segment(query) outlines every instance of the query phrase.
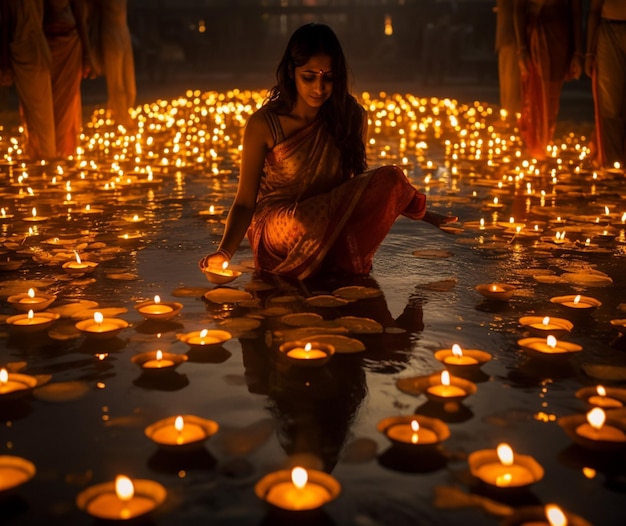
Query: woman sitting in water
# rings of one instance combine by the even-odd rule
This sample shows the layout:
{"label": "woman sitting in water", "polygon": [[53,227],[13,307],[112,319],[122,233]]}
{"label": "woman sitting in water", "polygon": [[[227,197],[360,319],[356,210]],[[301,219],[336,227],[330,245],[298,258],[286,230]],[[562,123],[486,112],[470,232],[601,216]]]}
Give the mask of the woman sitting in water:
{"label": "woman sitting in water", "polygon": [[417,220],[422,219],[437,226],[457,219],[426,211],[426,198],[412,186],[400,168],[388,165],[367,172],[366,153],[367,117],[364,109],[348,91],[348,72],[342,48],[334,32],[326,25],[314,23],[301,26],[291,37],[277,70],[277,81],[264,105],[250,117],[245,128],[238,189],[218,251],[202,258],[199,263],[201,269],[221,267],[224,261],[229,261],[247,233],[252,246],[256,268],[286,277],[305,279],[323,272],[335,272],[362,275],[370,273],[374,254],[399,214]]}

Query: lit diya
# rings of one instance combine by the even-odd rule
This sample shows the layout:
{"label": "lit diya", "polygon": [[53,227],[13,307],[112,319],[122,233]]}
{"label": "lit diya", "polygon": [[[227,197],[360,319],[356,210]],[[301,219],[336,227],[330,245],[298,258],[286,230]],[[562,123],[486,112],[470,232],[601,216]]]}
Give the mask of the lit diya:
{"label": "lit diya", "polygon": [[187,356],[156,350],[158,351],[150,351],[141,353],[136,355],[131,358],[131,362],[139,366],[144,372],[168,372],[173,370],[181,364],[188,360]]}
{"label": "lit diya", "polygon": [[574,353],[582,351],[582,346],[574,343],[558,340],[554,335],[549,335],[545,338],[535,337],[524,338],[517,341],[518,345],[524,350],[537,356],[567,357]]}
{"label": "lit diya", "polygon": [[203,272],[209,281],[215,284],[226,284],[231,282],[237,278],[237,277],[241,276],[242,272],[234,269],[229,268],[229,264],[228,261],[224,261],[221,267],[211,266],[203,270]]}
{"label": "lit diya", "polygon": [[173,417],[169,417],[158,421],[145,428],[145,434],[148,438],[161,447],[169,450],[184,451],[202,447],[204,442],[218,431],[219,425],[214,421],[191,415],[180,415]]}
{"label": "lit diya", "polygon": [[450,432],[448,426],[441,420],[421,415],[406,415],[385,418],[378,423],[377,429],[387,437],[394,446],[411,451],[423,448],[427,446],[435,446],[450,437]]}
{"label": "lit diya", "polygon": [[141,314],[146,319],[163,320],[167,320],[178,314],[183,307],[181,303],[175,302],[162,302],[159,295],[155,295],[153,300],[146,300],[135,305],[135,310]]}
{"label": "lit diya", "polygon": [[87,337],[95,339],[110,339],[116,337],[121,331],[129,326],[128,322],[119,318],[105,318],[101,312],[94,312],[93,319],[87,319],[79,321],[75,325],[76,328]]}
{"label": "lit diya", "polygon": [[18,399],[30,394],[33,389],[38,385],[38,379],[29,375],[17,373],[9,373],[5,367],[0,370],[0,402]]}
{"label": "lit diya", "polygon": [[452,348],[439,350],[435,352],[434,357],[441,362],[450,370],[459,374],[465,371],[474,371],[493,358],[490,353],[480,350],[464,350],[457,344],[453,344]]}
{"label": "lit diya", "polygon": [[255,492],[258,497],[276,508],[289,511],[305,511],[318,509],[335,499],[340,493],[341,487],[338,481],[329,474],[316,470],[307,470],[301,467],[295,467],[291,470],[282,470],[271,473],[259,480],[255,486]]}
{"label": "lit diya", "polygon": [[479,450],[471,453],[468,458],[469,465],[471,474],[489,486],[500,488],[524,488],[542,479],[544,475],[544,471],[541,465],[531,456],[514,454],[512,448],[507,443],[501,443],[494,449]]}
{"label": "lit diya", "polygon": [[332,355],[336,353],[333,345],[327,343],[317,342],[310,342],[292,341],[283,343],[279,348],[281,355],[290,363],[294,365],[306,367],[314,367],[321,366],[327,363]]}
{"label": "lit diya", "polygon": [[166,497],[166,490],[162,485],[154,481],[142,479],[132,480],[124,475],[118,475],[114,481],[95,485],[84,490],[77,496],[76,503],[79,508],[95,518],[114,521],[135,519],[147,515],[163,503]]}
{"label": "lit diya", "polygon": [[478,284],[475,288],[480,294],[489,300],[496,301],[509,301],[518,287],[509,284],[501,283],[492,283],[490,284]]}
{"label": "lit diya", "polygon": [[577,398],[583,400],[589,404],[595,406],[602,408],[606,410],[620,408],[626,406],[626,389],[614,387],[605,387],[601,385],[580,388],[576,393]]}
{"label": "lit diya", "polygon": [[45,309],[56,299],[56,295],[42,293],[32,288],[29,288],[28,292],[14,295],[8,297],[7,300],[15,309],[21,312],[27,312],[32,309],[35,312]]}
{"label": "lit diya", "polygon": [[626,421],[622,409],[615,409],[605,412],[601,407],[595,407],[586,414],[569,415],[559,418],[558,423],[568,436],[577,444],[587,449],[612,451],[626,448]]}
{"label": "lit diya", "polygon": [[565,296],[559,296],[551,298],[551,303],[555,304],[571,315],[587,314],[591,313],[603,304],[598,300],[589,296],[575,295],[567,295]]}
{"label": "lit diya", "polygon": [[591,523],[579,516],[567,511],[565,511],[555,504],[548,504],[544,506],[524,506],[516,508],[512,514],[504,518],[502,526],[591,526]]}
{"label": "lit diya", "polygon": [[20,314],[12,316],[6,319],[6,323],[12,327],[12,328],[21,332],[33,332],[42,331],[48,329],[60,316],[59,314],[51,312],[39,312],[35,313],[32,309],[25,314]]}
{"label": "lit diya", "polygon": [[38,215],[37,210],[34,206],[31,211],[31,215],[23,217],[22,220],[26,222],[43,222],[47,221],[50,217]]}
{"label": "lit diya", "polygon": [[232,338],[232,334],[227,331],[216,329],[203,329],[199,331],[194,331],[184,334],[176,334],[177,339],[185,343],[190,346],[199,348],[220,345]]}
{"label": "lit diya", "polygon": [[22,485],[32,479],[36,472],[35,465],[31,462],[18,456],[8,455],[0,455],[0,497],[4,493],[12,490]]}
{"label": "lit diya", "polygon": [[519,323],[531,333],[535,336],[543,336],[552,335],[557,337],[568,333],[573,329],[573,324],[568,320],[561,318],[546,316],[524,316],[519,319]]}
{"label": "lit diya", "polygon": [[71,274],[83,274],[92,272],[98,265],[98,262],[88,261],[83,261],[79,256],[78,252],[74,251],[75,256],[75,260],[65,262],[62,267],[66,273]]}

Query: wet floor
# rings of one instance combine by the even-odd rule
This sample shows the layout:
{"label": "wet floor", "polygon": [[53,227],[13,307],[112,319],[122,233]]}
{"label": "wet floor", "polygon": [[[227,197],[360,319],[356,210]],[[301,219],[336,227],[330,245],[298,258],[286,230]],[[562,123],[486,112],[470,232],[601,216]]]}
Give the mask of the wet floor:
{"label": "wet floor", "polygon": [[[117,474],[159,482],[168,492],[164,503],[146,521],[155,524],[270,524],[403,525],[497,524],[522,506],[554,503],[596,525],[622,525],[624,520],[625,448],[607,454],[575,445],[557,422],[562,416],[585,413],[590,407],[575,395],[584,386],[620,387],[624,383],[625,347],[611,321],[622,318],[625,293],[622,175],[574,174],[576,164],[550,162],[532,180],[532,190],[510,181],[497,188],[502,173],[512,173],[500,155],[495,161],[454,159],[444,140],[461,145],[464,136],[445,127],[441,137],[430,129],[414,137],[404,152],[394,127],[383,127],[371,152],[372,164],[391,162],[405,165],[408,176],[428,195],[432,210],[458,215],[462,228],[452,234],[400,217],[376,255],[371,277],[356,279],[328,276],[301,284],[251,272],[251,252],[245,243],[233,261],[244,274],[224,287],[249,294],[244,300],[210,301],[204,294],[215,289],[199,271],[196,262],[219,243],[224,214],[209,217],[210,205],[227,209],[236,186],[236,139],[223,132],[199,153],[184,145],[183,124],[165,119],[149,133],[157,141],[152,158],[145,143],[138,158],[154,168],[154,180],[106,187],[113,175],[102,145],[85,154],[100,165],[83,167],[84,180],[69,163],[56,182],[51,168],[31,167],[28,184],[18,181],[19,169],[5,167],[2,203],[16,217],[3,221],[4,259],[22,262],[20,269],[1,273],[2,297],[23,293],[30,286],[58,296],[48,310],[62,314],[47,330],[26,332],[2,326],[1,364],[25,362],[22,374],[49,376],[29,397],[0,403],[0,455],[19,456],[35,464],[36,474],[29,482],[0,496],[0,512],[9,524],[92,524],[94,520],[76,506],[76,497],[89,486],[113,480]],[[341,485],[341,494],[318,514],[279,515],[255,496],[255,484],[268,473],[297,464],[329,472]],[[307,312],[329,321],[352,316],[382,328],[381,332],[355,333],[327,325],[365,350],[348,346],[319,368],[301,368],[286,363],[276,349],[297,330],[284,315]],[[398,388],[398,380],[421,377],[443,370],[433,354],[454,344],[491,353],[492,359],[470,377],[478,389],[459,404],[441,404]],[[602,303],[592,314],[577,317],[563,339],[583,347],[569,357],[536,356],[520,348],[518,340],[529,335],[518,319],[524,316],[568,317],[549,300],[572,293],[593,297]],[[505,441],[520,455],[531,455],[543,468],[544,478],[524,490],[491,489],[471,475],[467,457],[476,450],[493,448]],[[184,453],[161,450],[143,434],[146,426],[180,413],[217,421],[220,429],[198,451]],[[376,425],[385,417],[414,414],[438,418],[448,426],[451,436],[438,447],[416,454],[392,446]],[[130,324],[114,338],[95,341],[76,330],[76,321],[99,309]],[[175,371],[157,375],[143,372],[130,358],[155,349],[188,357]],[[180,302],[180,313],[168,321],[144,320],[133,306],[158,294],[164,302]],[[178,336],[205,328],[230,330],[233,338],[210,348],[189,347]],[[486,301],[474,287],[495,282],[516,286],[509,302]],[[72,259],[74,249],[99,266],[89,275],[66,274],[60,265]],[[554,217],[567,217],[569,245],[554,244]],[[369,297],[339,301],[346,286]],[[516,233],[506,226],[512,216],[530,226]],[[22,221],[35,205],[47,221]],[[67,180],[71,180],[73,204],[64,203]],[[16,312],[6,300],[1,308],[5,319]],[[495,214],[489,204],[496,195],[504,206]],[[438,164],[427,182],[425,160]],[[161,155],[167,149],[171,164],[164,169]],[[534,219],[541,234],[527,233]],[[597,230],[611,229],[615,237],[601,236]],[[139,233],[135,242],[118,236]],[[103,212],[86,214],[86,204]]]}

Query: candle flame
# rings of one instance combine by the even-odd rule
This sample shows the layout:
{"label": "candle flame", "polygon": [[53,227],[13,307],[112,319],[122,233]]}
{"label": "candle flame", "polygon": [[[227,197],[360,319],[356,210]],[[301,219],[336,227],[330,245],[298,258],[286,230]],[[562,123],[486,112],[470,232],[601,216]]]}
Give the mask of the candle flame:
{"label": "candle flame", "polygon": [[562,510],[558,506],[554,504],[548,504],[545,506],[545,510],[546,518],[548,519],[550,526],[567,526],[568,522],[566,517]]}
{"label": "candle flame", "polygon": [[103,322],[104,318],[103,314],[100,312],[95,312],[94,315],[94,321],[96,324],[100,324]]}
{"label": "candle flame", "polygon": [[83,263],[81,261],[81,259],[77,251],[74,251],[75,256],[76,260],[77,263],[79,264]]}
{"label": "candle flame", "polygon": [[228,261],[224,261],[222,264],[222,270],[226,270],[229,264],[229,262]]}
{"label": "candle flame", "polygon": [[581,300],[581,295],[576,295],[573,301],[574,304],[578,304]]}
{"label": "candle flame", "polygon": [[606,419],[606,415],[604,411],[599,407],[595,407],[587,413],[586,417],[588,422],[593,428],[598,430],[602,428]]}
{"label": "candle flame", "polygon": [[312,348],[312,344],[309,342],[310,343],[306,343],[304,347],[305,352],[310,352]]}
{"label": "candle flame", "polygon": [[608,206],[606,206],[604,207],[605,211],[605,215],[609,215],[610,214]]}
{"label": "candle flame", "polygon": [[549,335],[546,339],[546,344],[551,348],[555,348],[557,344],[557,340],[555,336],[551,335]]}
{"label": "candle flame", "polygon": [[33,288],[30,288],[27,293],[27,294],[30,298],[34,298],[35,296],[35,292]]}
{"label": "candle flame", "polygon": [[551,317],[547,316],[543,318],[542,323],[545,326],[549,325],[550,321],[550,318]]}
{"label": "candle flame", "polygon": [[200,338],[204,338],[206,337],[208,333],[208,329],[202,329],[200,332]]}
{"label": "candle flame", "polygon": [[514,460],[514,456],[512,448],[508,444],[504,443],[500,443],[497,447],[497,454],[500,461],[503,465],[507,466],[511,466]]}
{"label": "candle flame", "polygon": [[154,302],[155,304],[159,304],[161,300],[160,301],[160,297],[159,295],[155,295],[154,298]]}
{"label": "candle flame", "polygon": [[34,317],[34,311],[31,309],[29,309],[27,316],[28,320],[32,320]]}
{"label": "candle flame", "polygon": [[8,381],[8,373],[7,369],[3,368],[1,369],[0,370],[0,383],[2,384],[6,384]]}
{"label": "candle flame", "polygon": [[132,482],[129,478],[124,475],[117,475],[115,482],[115,488],[116,494],[121,501],[127,502],[131,500],[134,494],[134,487]]}
{"label": "candle flame", "polygon": [[459,357],[459,358],[463,356],[463,353],[461,348],[460,345],[456,344],[455,343],[452,347],[452,353],[455,357]]}
{"label": "candle flame", "polygon": [[411,428],[414,433],[417,433],[419,430],[419,426],[420,428],[418,421],[414,419],[414,420],[411,421]]}
{"label": "candle flame", "polygon": [[33,207],[32,210],[32,217],[36,217],[37,216],[37,212],[36,207]]}
{"label": "candle flame", "polygon": [[296,467],[292,469],[291,478],[293,483],[296,488],[300,489],[304,488],[308,480],[308,473],[304,468],[300,467]]}
{"label": "candle flame", "polygon": [[441,383],[446,386],[449,386],[450,384],[450,375],[448,371],[447,370],[443,370],[441,374]]}
{"label": "candle flame", "polygon": [[182,432],[184,425],[183,417],[181,416],[177,416],[175,420],[174,426],[177,432]]}
{"label": "candle flame", "polygon": [[602,397],[606,396],[606,390],[602,385],[598,385],[596,388],[597,394]]}
{"label": "candle flame", "polygon": [[214,215],[215,211],[214,205],[210,205],[209,209],[209,213]]}
{"label": "candle flame", "polygon": [[161,350],[157,350],[155,356],[157,361],[161,361],[163,358],[163,352]]}

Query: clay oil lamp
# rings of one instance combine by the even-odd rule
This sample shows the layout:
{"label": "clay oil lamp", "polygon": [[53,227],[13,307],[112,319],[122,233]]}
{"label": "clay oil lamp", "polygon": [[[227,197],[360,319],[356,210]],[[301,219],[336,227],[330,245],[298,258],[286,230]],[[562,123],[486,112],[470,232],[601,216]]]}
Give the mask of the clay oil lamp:
{"label": "clay oil lamp", "polygon": [[435,352],[434,357],[438,360],[449,370],[456,374],[462,375],[463,372],[474,372],[493,357],[488,353],[481,350],[464,350],[458,344],[454,344],[451,349],[443,349]]}
{"label": "clay oil lamp", "polygon": [[35,313],[31,308],[26,314],[20,314],[12,316],[6,319],[6,322],[13,330],[25,333],[26,332],[37,332],[47,330],[54,322],[60,318],[59,314],[51,312],[39,312]]}
{"label": "clay oil lamp", "polygon": [[559,296],[551,298],[551,303],[555,304],[570,316],[578,316],[592,313],[594,311],[601,306],[601,302],[593,297],[578,295],[567,295],[565,296]]}
{"label": "clay oil lamp", "polygon": [[199,214],[202,217],[212,220],[218,220],[222,215],[224,211],[224,208],[220,206],[210,205],[208,209],[200,211]]}
{"label": "clay oil lamp", "polygon": [[518,345],[525,351],[535,356],[554,357],[569,357],[574,353],[582,351],[582,346],[574,343],[558,340],[554,335],[549,335],[545,338],[535,337],[524,338],[517,341]]}
{"label": "clay oil lamp", "polygon": [[132,357],[131,361],[140,367],[144,372],[149,373],[170,372],[189,359],[187,356],[156,350],[158,351],[150,351],[138,354]]}
{"label": "clay oil lamp", "polygon": [[0,496],[11,491],[27,482],[33,478],[36,472],[35,464],[21,457],[10,455],[0,455]]}
{"label": "clay oil lamp", "polygon": [[605,412],[601,407],[594,407],[586,414],[578,414],[561,417],[557,422],[568,436],[577,444],[588,449],[609,451],[626,449],[626,420],[621,409],[615,409]]}
{"label": "clay oil lamp", "polygon": [[341,490],[339,482],[329,474],[316,470],[307,470],[301,467],[295,467],[291,470],[282,470],[271,473],[259,480],[255,486],[255,492],[258,497],[272,506],[286,511],[300,512],[316,510],[337,498]]}
{"label": "clay oil lamp", "polygon": [[177,339],[185,343],[193,348],[199,348],[217,346],[221,345],[232,338],[232,334],[227,331],[216,329],[203,329],[199,331],[194,331],[183,334],[177,334]]}
{"label": "clay oil lamp", "polygon": [[551,335],[558,337],[567,334],[572,330],[573,324],[568,320],[562,318],[545,316],[524,316],[519,319],[519,323],[530,332],[533,336],[544,337]]}
{"label": "clay oil lamp", "polygon": [[83,491],[77,496],[76,503],[79,508],[96,519],[112,521],[125,521],[143,517],[150,513],[163,503],[166,497],[166,490],[162,485],[154,481],[142,479],[132,480],[124,475],[118,475],[114,481],[92,486]]}
{"label": "clay oil lamp", "polygon": [[454,402],[460,402],[470,395],[476,392],[477,389],[474,383],[459,377],[451,376],[446,369],[439,374],[429,375],[429,384],[425,389],[424,393],[429,400],[443,403]]}
{"label": "clay oil lamp", "polygon": [[138,312],[146,319],[161,320],[167,320],[178,314],[182,308],[182,304],[177,302],[162,302],[159,296],[155,295],[153,300],[149,300],[136,304],[134,308]]}
{"label": "clay oil lamp", "polygon": [[31,211],[31,215],[23,217],[22,220],[26,222],[36,223],[43,222],[47,221],[50,218],[46,216],[41,216],[37,214],[37,210],[34,206]]}
{"label": "clay oil lamp", "polygon": [[620,332],[621,335],[626,334],[626,319],[612,319],[611,321],[610,319],[610,324]]}
{"label": "clay oil lamp", "polygon": [[140,244],[143,239],[143,234],[140,232],[134,232],[130,233],[125,233],[117,235],[118,242],[122,245],[133,246]]}
{"label": "clay oil lamp", "polygon": [[17,270],[23,265],[23,261],[14,259],[12,260],[9,256],[5,259],[0,261],[0,271],[12,271]]}
{"label": "clay oil lamp", "polygon": [[98,265],[98,263],[91,261],[84,261],[80,258],[79,254],[75,250],[75,260],[65,262],[62,266],[65,272],[71,275],[74,274],[82,274],[91,273]]}
{"label": "clay oil lamp", "polygon": [[207,268],[203,271],[207,279],[212,283],[221,285],[229,283],[233,281],[240,276],[241,276],[242,272],[234,269],[229,268],[229,263],[225,260],[221,267],[212,266]]}
{"label": "clay oil lamp", "polygon": [[512,448],[507,443],[500,443],[496,449],[489,449],[474,451],[469,455],[468,460],[471,474],[489,486],[497,488],[525,488],[542,479],[544,474],[542,466],[531,456],[514,454]]}
{"label": "clay oil lamp", "polygon": [[101,312],[94,312],[93,319],[88,319],[82,320],[76,323],[75,326],[80,332],[89,338],[96,339],[111,339],[117,336],[121,331],[129,326],[128,322],[119,318],[105,318]]}
{"label": "clay oil lamp", "polygon": [[503,283],[492,283],[490,284],[478,284],[475,288],[479,293],[487,299],[493,301],[509,301],[517,289],[518,288],[512,285]]}
{"label": "clay oil lamp", "polygon": [[21,312],[27,312],[30,310],[37,312],[45,309],[56,299],[56,295],[47,294],[36,291],[32,288],[30,288],[27,293],[22,293],[14,295],[8,297],[7,300],[15,309]]}
{"label": "clay oil lamp", "polygon": [[583,400],[589,404],[607,410],[620,408],[626,406],[626,389],[615,387],[605,387],[601,385],[580,388],[576,393],[577,398]]}
{"label": "clay oil lamp", "polygon": [[563,511],[560,507],[554,504],[548,504],[544,506],[524,506],[516,508],[515,511],[504,519],[502,526],[591,526],[591,523],[579,516],[567,511]]}
{"label": "clay oil lamp", "polygon": [[290,364],[305,367],[317,367],[326,364],[335,353],[334,346],[326,343],[316,342],[309,342],[293,341],[284,343],[278,348],[281,354]]}
{"label": "clay oil lamp", "polygon": [[158,421],[145,428],[145,434],[149,439],[162,448],[171,451],[177,451],[186,452],[193,449],[201,448],[206,441],[218,431],[219,425],[214,421],[191,415],[180,415],[173,417],[169,417]]}
{"label": "clay oil lamp", "polygon": [[0,371],[0,402],[18,399],[30,394],[33,389],[38,385],[38,379],[29,375],[17,373],[9,373],[7,369],[3,368]]}
{"label": "clay oil lamp", "polygon": [[450,436],[450,432],[448,426],[441,420],[421,415],[407,415],[405,416],[397,416],[385,418],[378,423],[377,428],[379,432],[383,433],[392,444],[397,448],[411,452],[424,450],[438,445]]}

